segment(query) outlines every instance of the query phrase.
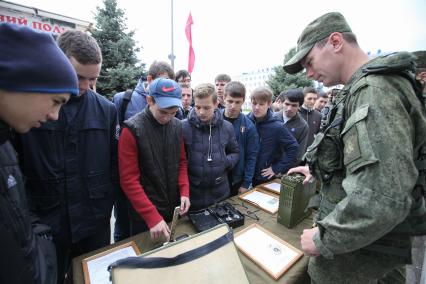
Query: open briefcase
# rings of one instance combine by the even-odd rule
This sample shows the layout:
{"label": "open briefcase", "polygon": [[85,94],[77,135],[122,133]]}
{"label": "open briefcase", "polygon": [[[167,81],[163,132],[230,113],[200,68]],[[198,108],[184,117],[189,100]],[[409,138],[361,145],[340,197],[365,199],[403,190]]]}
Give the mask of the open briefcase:
{"label": "open briefcase", "polygon": [[123,259],[111,264],[109,268],[113,284],[156,283],[207,283],[211,284],[220,283],[249,283],[235,246],[233,240],[233,235],[232,231],[227,224],[222,224],[213,228],[173,243],[169,243],[162,247],[148,252],[136,257],[131,257]]}

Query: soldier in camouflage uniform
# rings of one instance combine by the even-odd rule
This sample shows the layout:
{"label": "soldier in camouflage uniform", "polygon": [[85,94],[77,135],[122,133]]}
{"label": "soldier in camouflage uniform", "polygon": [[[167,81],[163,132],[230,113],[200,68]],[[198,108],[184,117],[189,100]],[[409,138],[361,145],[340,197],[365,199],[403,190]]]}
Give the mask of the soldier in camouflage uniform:
{"label": "soldier in camouflage uniform", "polygon": [[426,141],[426,120],[423,107],[414,90],[414,57],[409,53],[396,53],[370,60],[357,43],[356,38],[343,16],[338,13],[327,13],[309,24],[298,39],[297,52],[283,67],[286,72],[293,74],[305,68],[307,77],[321,82],[326,86],[341,84],[345,86],[326,110],[322,122],[323,128],[307,151],[305,158],[310,166],[291,169],[288,174],[298,172],[304,174],[306,183],[314,176],[322,180],[321,201],[315,227],[304,231],[301,237],[301,245],[304,253],[311,256],[308,269],[313,283],[405,283],[404,265],[411,262],[411,235],[419,234],[414,225],[424,226],[420,234],[424,234],[425,212],[424,201],[419,183],[424,186],[424,175],[418,173],[425,168],[420,158],[424,156]]}

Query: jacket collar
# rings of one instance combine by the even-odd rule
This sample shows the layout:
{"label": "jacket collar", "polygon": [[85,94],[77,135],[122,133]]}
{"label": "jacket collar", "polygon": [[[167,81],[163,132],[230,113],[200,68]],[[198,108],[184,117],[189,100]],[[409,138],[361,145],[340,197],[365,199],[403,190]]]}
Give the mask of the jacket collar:
{"label": "jacket collar", "polygon": [[188,121],[192,124],[196,126],[198,128],[202,128],[207,127],[210,125],[214,126],[213,127],[217,126],[222,123],[223,123],[223,117],[220,111],[217,108],[214,112],[212,120],[210,123],[205,123],[201,121],[200,120],[196,114],[195,109],[193,107],[188,116]]}

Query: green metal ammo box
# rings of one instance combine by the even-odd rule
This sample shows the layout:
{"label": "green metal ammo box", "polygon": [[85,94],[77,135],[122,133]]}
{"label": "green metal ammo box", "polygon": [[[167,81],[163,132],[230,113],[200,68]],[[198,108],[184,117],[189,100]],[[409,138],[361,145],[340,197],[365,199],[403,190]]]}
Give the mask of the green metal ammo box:
{"label": "green metal ammo box", "polygon": [[282,224],[289,228],[293,227],[311,214],[311,209],[306,209],[310,199],[315,193],[315,183],[309,183],[304,186],[303,184],[304,176],[298,175],[291,175],[293,176],[284,175],[281,180],[280,196],[279,201],[279,208],[277,218],[278,223]]}

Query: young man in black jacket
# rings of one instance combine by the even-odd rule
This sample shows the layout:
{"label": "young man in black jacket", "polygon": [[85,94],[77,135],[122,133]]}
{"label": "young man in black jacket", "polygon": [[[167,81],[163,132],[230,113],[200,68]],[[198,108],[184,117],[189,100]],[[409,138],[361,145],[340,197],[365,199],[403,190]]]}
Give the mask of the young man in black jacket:
{"label": "young man in black jacket", "polygon": [[298,89],[291,89],[287,91],[283,91],[280,95],[282,99],[283,103],[283,107],[281,111],[274,113],[274,117],[275,117],[284,123],[284,125],[287,129],[293,136],[296,140],[299,145],[297,160],[295,161],[295,165],[299,165],[301,163],[303,155],[305,154],[307,147],[309,129],[308,125],[298,112],[300,107],[303,103],[304,97],[302,90]]}
{"label": "young man in black jacket", "polygon": [[56,258],[54,245],[51,241],[50,227],[39,223],[37,218],[31,215],[28,208],[24,185],[23,177],[19,167],[15,151],[10,142],[13,130],[19,133],[26,133],[33,127],[38,128],[45,122],[49,120],[57,120],[60,107],[69,100],[70,94],[78,95],[77,76],[71,64],[55,43],[52,36],[46,33],[39,33],[27,28],[9,24],[0,24],[0,151],[0,279],[0,283],[38,283],[47,284],[56,283]]}
{"label": "young man in black jacket", "polygon": [[[71,264],[72,258],[110,244],[110,221],[115,192],[118,187],[117,138],[116,134],[117,120],[117,112],[113,103],[90,88],[100,73],[102,61],[101,51],[95,39],[86,33],[75,30],[69,30],[58,36],[58,45],[67,56],[78,76],[79,93],[77,97],[73,97],[60,112],[58,120],[47,123],[38,129],[20,136],[21,141],[20,160],[23,172],[26,176],[26,187],[29,203],[41,219],[51,226],[58,259],[58,282],[61,284]],[[73,275],[68,272],[68,278]]]}
{"label": "young man in black jacket", "polygon": [[308,87],[303,88],[304,100],[303,104],[300,109],[300,114],[305,121],[307,122],[309,129],[307,145],[309,147],[312,143],[314,139],[315,134],[319,132],[321,124],[321,117],[322,117],[320,112],[314,109],[315,103],[318,97],[318,91],[314,88]]}

